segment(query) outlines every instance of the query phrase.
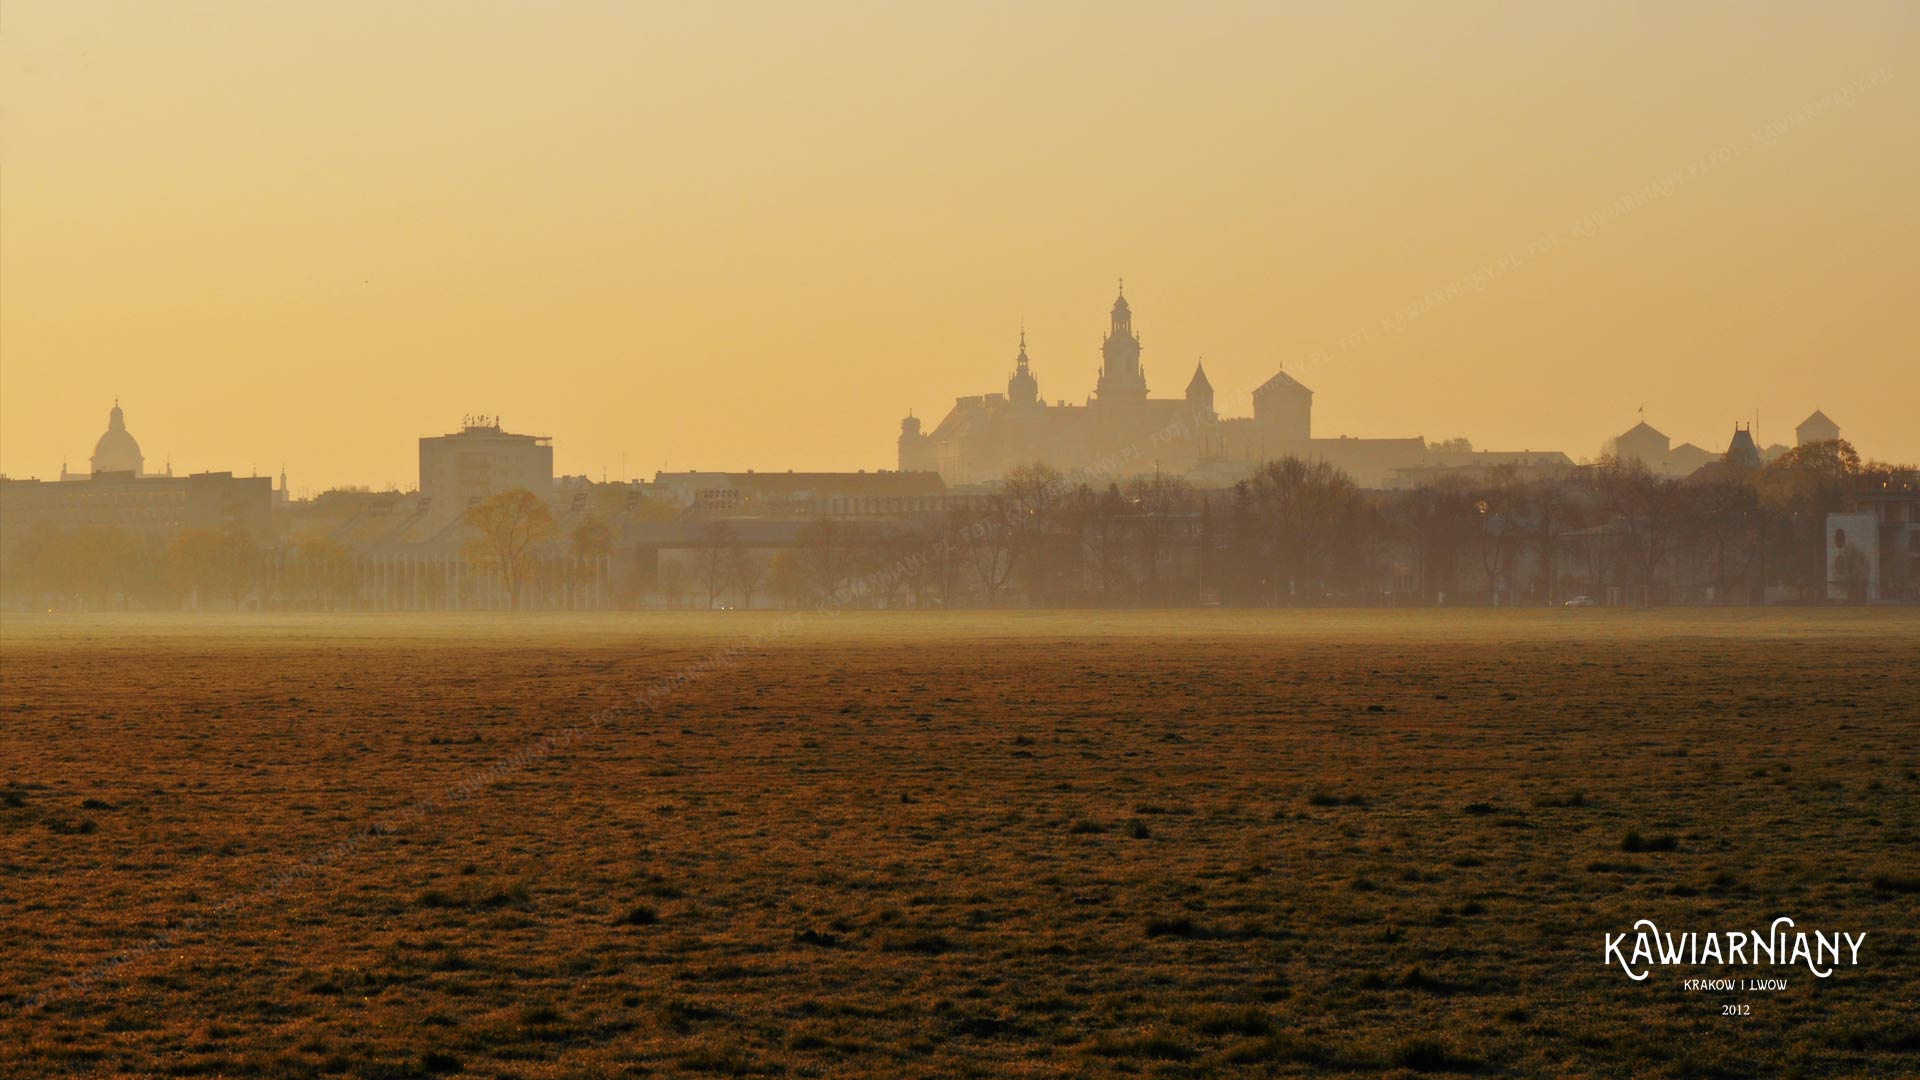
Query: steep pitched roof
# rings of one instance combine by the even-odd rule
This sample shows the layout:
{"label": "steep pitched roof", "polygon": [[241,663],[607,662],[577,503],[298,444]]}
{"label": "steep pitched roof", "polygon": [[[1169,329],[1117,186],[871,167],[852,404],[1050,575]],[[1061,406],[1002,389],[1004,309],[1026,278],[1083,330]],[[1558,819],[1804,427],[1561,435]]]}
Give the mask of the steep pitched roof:
{"label": "steep pitched roof", "polygon": [[1187,394],[1191,396],[1198,391],[1211,392],[1212,387],[1204,372],[1203,364],[1196,364],[1196,370],[1187,388]]}
{"label": "steep pitched roof", "polygon": [[1277,372],[1253,391],[1256,395],[1275,390],[1290,388],[1296,388],[1310,392],[1306,387],[1284,371]]}

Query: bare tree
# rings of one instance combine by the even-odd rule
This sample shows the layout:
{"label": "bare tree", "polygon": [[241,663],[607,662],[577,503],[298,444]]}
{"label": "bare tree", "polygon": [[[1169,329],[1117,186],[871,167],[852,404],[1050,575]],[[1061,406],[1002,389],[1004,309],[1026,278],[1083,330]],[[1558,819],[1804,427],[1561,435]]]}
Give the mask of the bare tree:
{"label": "bare tree", "polygon": [[823,602],[831,602],[852,573],[854,553],[852,549],[854,538],[848,525],[832,517],[823,517],[807,525],[801,532],[801,565],[816,597]]}
{"label": "bare tree", "polygon": [[737,537],[733,529],[724,522],[709,522],[702,529],[696,550],[694,570],[696,580],[706,595],[706,607],[711,610],[731,585],[731,574],[734,564],[733,550],[737,545]]}
{"label": "bare tree", "polygon": [[1686,527],[1696,538],[1711,567],[1715,589],[1714,602],[1723,605],[1729,602],[1731,581],[1736,570],[1745,571],[1746,540],[1753,530],[1752,518],[1758,510],[1759,496],[1746,478],[1724,471],[1690,487],[1685,516]]}
{"label": "bare tree", "polygon": [[555,527],[549,509],[537,496],[523,488],[499,493],[468,509],[464,521],[480,533],[463,547],[463,554],[478,571],[499,578],[508,595],[510,608],[518,610],[523,589],[535,569],[537,548],[552,536]]}
{"label": "bare tree", "polygon": [[1474,493],[1474,507],[1476,518],[1475,536],[1487,582],[1490,604],[1500,606],[1503,592],[1511,592],[1511,569],[1522,537],[1518,519],[1522,493],[1511,469],[1497,468],[1490,471],[1487,482]]}
{"label": "bare tree", "polygon": [[1043,461],[1009,469],[1002,482],[1004,524],[1010,533],[1008,540],[1013,546],[1014,562],[1020,566],[1030,600],[1038,603],[1057,596],[1067,587],[1064,579],[1074,554],[1072,540],[1063,517],[1070,492],[1064,475]]}
{"label": "bare tree", "polygon": [[916,592],[916,603],[926,594],[937,595],[941,608],[952,608],[959,595],[965,557],[964,533],[971,523],[970,515],[958,510],[950,510],[917,534],[916,539],[924,546],[924,558],[916,564],[917,570],[912,586]]}
{"label": "bare tree", "polygon": [[568,589],[577,601],[579,592],[598,578],[599,569],[610,556],[613,544],[613,530],[599,517],[590,517],[573,528],[569,538],[569,547],[572,559],[566,575]]}
{"label": "bare tree", "polygon": [[960,533],[960,541],[968,563],[980,585],[987,606],[994,606],[999,594],[1011,578],[1018,564],[1020,549],[1020,534],[1008,521],[1004,505],[975,514]]}
{"label": "bare tree", "polygon": [[1310,462],[1291,456],[1263,465],[1253,476],[1250,486],[1258,512],[1267,529],[1281,576],[1287,581],[1292,602],[1318,600],[1345,546],[1348,552],[1358,551],[1365,508],[1357,486],[1349,476],[1324,462]]}
{"label": "bare tree", "polygon": [[669,609],[679,608],[682,598],[687,594],[689,575],[685,565],[676,560],[667,560],[659,563],[657,577],[657,587]]}
{"label": "bare tree", "polygon": [[768,588],[784,607],[793,607],[805,599],[809,590],[806,571],[799,556],[790,550],[782,550],[774,555],[768,563],[766,574]]}
{"label": "bare tree", "polygon": [[1679,534],[1680,491],[1678,482],[1657,478],[1640,462],[1623,463],[1616,459],[1606,459],[1588,474],[1601,504],[1619,529],[1624,555],[1638,578],[1642,606],[1652,605],[1659,579]]}
{"label": "bare tree", "polygon": [[1097,494],[1084,485],[1075,492],[1073,499],[1083,558],[1092,571],[1102,603],[1109,604],[1132,585],[1131,558],[1126,541],[1129,524],[1129,506],[1116,485],[1110,483],[1106,491]]}
{"label": "bare tree", "polygon": [[1568,487],[1560,478],[1548,477],[1529,485],[1524,494],[1523,525],[1527,541],[1535,550],[1540,560],[1545,581],[1545,605],[1551,607],[1557,603],[1559,533],[1564,530],[1574,511]]}
{"label": "bare tree", "polygon": [[1156,472],[1148,476],[1135,477],[1127,483],[1126,496],[1145,589],[1152,602],[1165,606],[1169,601],[1169,593],[1160,564],[1168,560],[1178,540],[1179,517],[1190,508],[1192,494],[1191,485],[1182,477]]}
{"label": "bare tree", "polygon": [[767,573],[767,563],[755,557],[745,545],[736,541],[727,551],[728,578],[741,597],[741,606],[743,610],[751,609],[754,594]]}

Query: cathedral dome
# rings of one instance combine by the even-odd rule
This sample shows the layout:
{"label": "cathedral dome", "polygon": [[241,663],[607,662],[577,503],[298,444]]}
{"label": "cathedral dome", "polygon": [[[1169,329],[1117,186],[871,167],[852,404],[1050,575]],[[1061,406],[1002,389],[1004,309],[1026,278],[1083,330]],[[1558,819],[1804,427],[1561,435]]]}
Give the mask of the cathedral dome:
{"label": "cathedral dome", "polygon": [[109,426],[96,443],[91,459],[91,472],[109,472],[130,471],[137,474],[141,471],[144,459],[136,439],[126,430],[122,408],[116,402],[110,413]]}

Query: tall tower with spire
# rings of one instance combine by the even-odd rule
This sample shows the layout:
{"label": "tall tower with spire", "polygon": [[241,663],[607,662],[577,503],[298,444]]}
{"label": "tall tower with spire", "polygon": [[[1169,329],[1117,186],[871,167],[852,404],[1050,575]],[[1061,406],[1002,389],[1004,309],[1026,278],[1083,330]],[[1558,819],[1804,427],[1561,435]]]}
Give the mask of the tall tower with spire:
{"label": "tall tower with spire", "polygon": [[1122,278],[1118,296],[1112,308],[1110,329],[1102,343],[1103,365],[1097,383],[1095,397],[1100,403],[1133,403],[1145,401],[1148,391],[1140,359],[1142,348],[1139,335],[1134,332],[1131,323],[1131,309],[1124,295],[1124,282]]}
{"label": "tall tower with spire", "polygon": [[1029,407],[1038,403],[1039,399],[1037,380],[1031,372],[1023,327],[1020,333],[1018,354],[1016,360],[1016,372],[1008,379],[1008,400],[1016,406]]}

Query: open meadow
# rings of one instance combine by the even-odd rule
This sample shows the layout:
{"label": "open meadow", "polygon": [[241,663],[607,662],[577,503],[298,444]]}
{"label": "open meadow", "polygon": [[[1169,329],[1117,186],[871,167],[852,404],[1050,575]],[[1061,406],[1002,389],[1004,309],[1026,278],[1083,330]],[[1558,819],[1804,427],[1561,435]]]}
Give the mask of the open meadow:
{"label": "open meadow", "polygon": [[[590,616],[193,618],[8,616],[0,624],[0,1076],[1024,1076],[1280,1074],[1589,1076],[1920,1075],[1920,610],[650,613]],[[1657,968],[1641,983],[1603,959],[1602,939],[1645,917],[1674,930],[1762,929],[1783,914],[1807,929],[1865,931],[1859,963],[1819,980],[1805,969]],[[1684,976],[1784,976],[1778,992],[1686,991]]]}

